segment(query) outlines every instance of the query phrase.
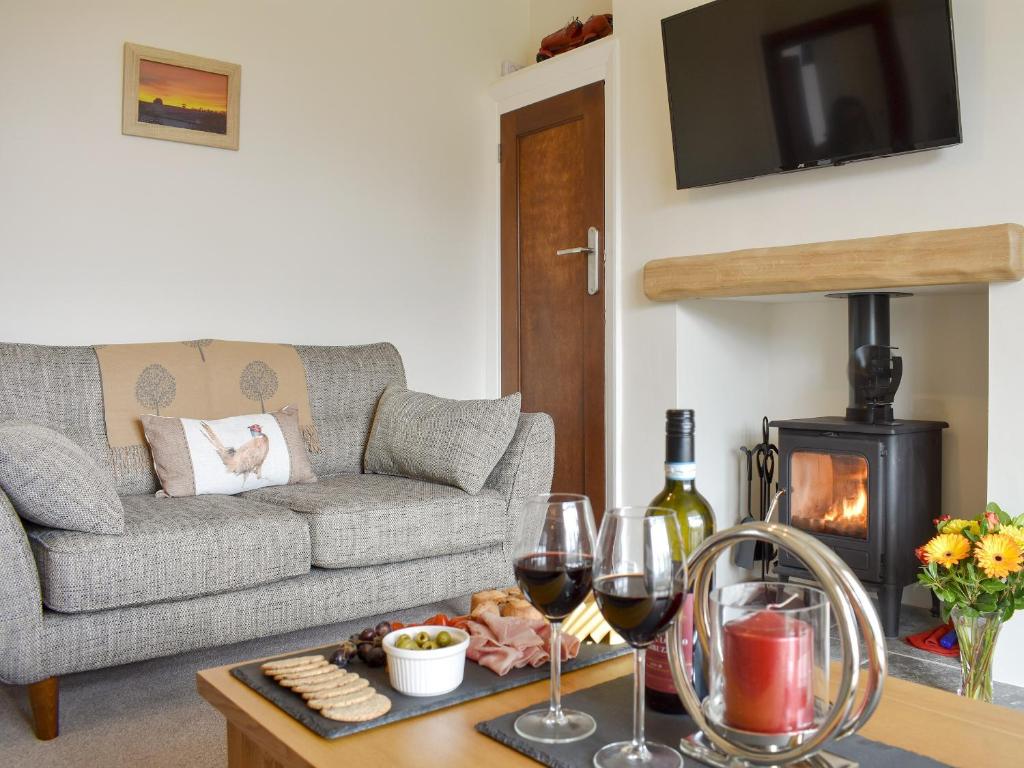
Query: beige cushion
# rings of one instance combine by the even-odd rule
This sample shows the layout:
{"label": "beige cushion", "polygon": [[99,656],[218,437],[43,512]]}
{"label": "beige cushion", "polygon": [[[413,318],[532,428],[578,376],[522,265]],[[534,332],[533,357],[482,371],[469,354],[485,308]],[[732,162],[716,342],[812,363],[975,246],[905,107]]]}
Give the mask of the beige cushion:
{"label": "beige cushion", "polygon": [[203,420],[145,415],[141,417],[146,438],[151,448],[155,470],[162,485],[161,495],[177,497],[211,494],[233,494],[266,486],[316,482],[303,441],[295,407],[289,406],[271,413],[254,414],[207,421]]}

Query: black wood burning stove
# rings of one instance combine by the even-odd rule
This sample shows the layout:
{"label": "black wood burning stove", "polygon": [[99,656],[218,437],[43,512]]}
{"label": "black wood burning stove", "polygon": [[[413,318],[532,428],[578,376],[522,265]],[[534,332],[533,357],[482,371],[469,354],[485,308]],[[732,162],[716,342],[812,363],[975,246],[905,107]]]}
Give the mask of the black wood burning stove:
{"label": "black wood burning stove", "polygon": [[[844,417],[825,417],[776,421],[771,424],[779,429],[780,487],[786,490],[779,507],[781,521],[809,532],[831,546],[868,587],[876,588],[886,636],[897,636],[903,587],[915,582],[918,563],[913,551],[934,532],[931,520],[941,513],[941,438],[946,422],[895,420],[892,403],[902,375],[902,359],[892,354],[889,329],[889,303],[893,293],[835,294],[849,301],[849,360],[850,404]],[[781,578],[810,576],[800,562],[782,552],[776,570]]]}

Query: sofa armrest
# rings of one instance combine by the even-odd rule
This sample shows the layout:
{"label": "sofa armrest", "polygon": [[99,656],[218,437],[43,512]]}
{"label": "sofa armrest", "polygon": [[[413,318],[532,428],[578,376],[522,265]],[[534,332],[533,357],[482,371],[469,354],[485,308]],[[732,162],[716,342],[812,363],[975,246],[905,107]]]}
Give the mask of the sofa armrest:
{"label": "sofa armrest", "polygon": [[509,447],[488,478],[485,488],[499,491],[506,500],[506,523],[504,546],[506,558],[511,563],[515,538],[518,532],[524,500],[531,496],[548,492],[551,486],[554,464],[555,439],[553,419],[545,413],[521,413],[515,433]]}
{"label": "sofa armrest", "polygon": [[0,681],[17,684],[34,683],[48,676],[42,672],[42,601],[37,567],[22,523],[7,496],[0,489]]}

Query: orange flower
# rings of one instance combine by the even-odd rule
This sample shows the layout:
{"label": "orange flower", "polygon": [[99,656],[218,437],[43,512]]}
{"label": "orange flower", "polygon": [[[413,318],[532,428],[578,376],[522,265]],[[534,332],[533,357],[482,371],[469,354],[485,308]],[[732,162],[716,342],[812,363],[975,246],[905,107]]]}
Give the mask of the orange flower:
{"label": "orange flower", "polygon": [[1024,553],[1024,530],[1020,527],[1012,525],[1002,525],[999,530],[1000,534],[1010,537],[1018,546]]}
{"label": "orange flower", "polygon": [[927,564],[928,561],[924,546],[920,546],[914,550],[915,555],[919,561],[923,564]]}
{"label": "orange flower", "polygon": [[1024,554],[1021,549],[1011,537],[1001,534],[990,534],[983,537],[975,548],[975,554],[978,564],[989,578],[1000,579],[1021,570],[1024,559]]}
{"label": "orange flower", "polygon": [[959,519],[951,519],[943,524],[941,528],[941,533],[961,533],[965,530],[969,530],[976,535],[980,535],[981,532],[979,523],[975,520]]}
{"label": "orange flower", "polygon": [[965,537],[958,534],[939,534],[924,545],[925,556],[928,563],[937,563],[949,568],[966,558],[970,555],[970,541]]}

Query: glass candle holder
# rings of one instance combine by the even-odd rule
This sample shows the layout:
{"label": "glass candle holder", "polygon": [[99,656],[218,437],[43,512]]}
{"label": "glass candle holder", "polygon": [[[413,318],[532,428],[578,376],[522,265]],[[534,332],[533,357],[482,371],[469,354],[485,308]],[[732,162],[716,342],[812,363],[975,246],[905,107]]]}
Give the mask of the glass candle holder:
{"label": "glass candle holder", "polygon": [[709,595],[710,643],[709,676],[710,696],[705,703],[707,716],[739,740],[754,744],[771,743],[776,736],[781,743],[799,742],[801,734],[812,733],[822,724],[828,711],[829,637],[829,604],[825,594],[815,587],[773,582],[755,582],[730,585],[713,590]]}

